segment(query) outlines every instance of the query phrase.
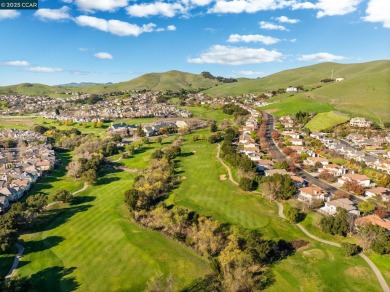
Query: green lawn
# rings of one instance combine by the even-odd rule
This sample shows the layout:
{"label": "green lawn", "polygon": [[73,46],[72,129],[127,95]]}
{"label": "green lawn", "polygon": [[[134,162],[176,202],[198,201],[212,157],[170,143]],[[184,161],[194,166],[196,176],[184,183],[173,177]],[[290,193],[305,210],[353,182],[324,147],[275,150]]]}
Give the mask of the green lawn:
{"label": "green lawn", "polygon": [[64,209],[54,210],[47,214],[47,223],[31,233],[22,236],[25,252],[17,275],[26,276],[31,275],[34,291],[70,291],[76,289],[82,291],[143,291],[147,282],[158,270],[167,276],[171,274],[175,277],[176,287],[182,288],[211,271],[206,262],[189,249],[157,232],[145,230],[130,222],[123,200],[123,192],[132,186],[134,175],[123,172],[107,172],[100,175],[99,185],[91,188],[76,197],[76,203]]}
{"label": "green lawn", "polygon": [[305,126],[305,127],[309,129],[313,132],[331,128],[339,124],[346,123],[349,119],[349,118],[342,114],[332,111],[330,112],[320,113],[313,117]]}
{"label": "green lawn", "polygon": [[382,255],[372,252],[366,252],[365,254],[370,258],[382,273],[383,276],[388,284],[389,286],[390,284],[390,255]]}
{"label": "green lawn", "polygon": [[273,269],[274,276],[276,282],[267,290],[275,291],[380,291],[380,287],[373,272],[360,257],[346,258],[339,249],[319,243],[308,238],[294,225],[278,217],[276,204],[269,202],[258,195],[250,194],[241,191],[227,180],[221,182],[219,175],[227,172],[215,158],[216,152],[216,146],[203,141],[191,142],[187,141],[182,147],[182,151],[185,155],[178,161],[181,171],[180,175],[184,177],[180,185],[169,198],[169,202],[188,207],[204,215],[208,215],[222,222],[237,224],[250,229],[258,229],[266,238],[292,240],[303,239],[309,242],[307,246],[302,248],[293,255],[276,264]]}
{"label": "green lawn", "polygon": [[195,117],[211,119],[215,120],[218,122],[225,120],[233,121],[233,116],[231,115],[226,114],[221,110],[216,110],[199,105],[200,106],[187,106],[185,107],[181,106],[180,108],[189,110]]}
{"label": "green lawn", "polygon": [[[277,100],[278,101],[274,103],[260,108],[262,110],[273,110],[274,112],[273,114],[277,116],[292,115],[299,111],[314,112],[319,113],[324,112],[328,112],[333,110],[333,106],[328,103],[324,102],[324,103],[318,101],[304,96],[299,94],[286,98],[281,101]],[[273,99],[270,99],[269,102],[273,102]]]}
{"label": "green lawn", "polygon": [[16,246],[10,250],[8,254],[0,254],[0,277],[3,278],[6,276],[10,269],[13,263],[17,250]]}

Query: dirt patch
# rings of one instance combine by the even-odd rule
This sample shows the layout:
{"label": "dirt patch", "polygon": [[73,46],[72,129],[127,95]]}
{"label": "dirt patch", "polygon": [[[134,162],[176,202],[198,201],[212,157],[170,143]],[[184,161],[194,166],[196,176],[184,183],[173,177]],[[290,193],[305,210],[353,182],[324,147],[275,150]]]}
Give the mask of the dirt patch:
{"label": "dirt patch", "polygon": [[302,240],[294,240],[296,241],[292,241],[291,243],[294,249],[297,250],[303,247],[306,247],[309,243],[308,241]]}
{"label": "dirt patch", "polygon": [[182,180],[186,180],[187,179],[186,176],[181,176],[180,180],[181,179]]}
{"label": "dirt patch", "polygon": [[265,110],[265,112],[270,113],[270,114],[275,112],[279,110],[277,109],[267,109],[269,110]]}
{"label": "dirt patch", "polygon": [[227,180],[227,178],[226,174],[222,174],[224,175],[220,175],[220,180],[225,181],[223,180]]}
{"label": "dirt patch", "polygon": [[324,252],[322,250],[318,249],[309,249],[311,250],[306,250],[302,252],[303,256],[306,258],[320,260],[318,259],[323,259],[325,256]]}
{"label": "dirt patch", "polygon": [[370,271],[368,268],[361,266],[356,266],[348,268],[345,272],[346,275],[351,277],[358,278],[362,278],[366,276],[366,275],[370,273]]}

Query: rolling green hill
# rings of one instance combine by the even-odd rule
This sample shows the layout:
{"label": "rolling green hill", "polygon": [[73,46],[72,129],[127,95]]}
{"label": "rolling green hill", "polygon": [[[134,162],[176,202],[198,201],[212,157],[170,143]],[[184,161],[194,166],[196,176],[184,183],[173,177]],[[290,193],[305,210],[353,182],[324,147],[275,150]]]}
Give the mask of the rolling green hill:
{"label": "rolling green hill", "polygon": [[165,90],[171,90],[176,91],[182,89],[188,89],[209,88],[216,85],[223,84],[215,80],[203,78],[201,75],[199,75],[174,70],[162,73],[152,73],[146,74],[132,80],[109,85],[101,85],[79,88],[79,90],[91,93],[97,93],[115,91],[139,89],[146,89],[154,91]]}
{"label": "rolling green hill", "polygon": [[[329,104],[337,110],[355,116],[365,116],[377,122],[382,123],[390,121],[390,60],[384,60],[365,63],[351,64],[324,63],[280,72],[263,78],[240,80],[236,83],[226,84],[206,90],[206,93],[213,96],[220,96],[235,95],[247,93],[260,93],[267,92],[290,86],[297,86],[302,85],[307,91],[303,91],[295,94],[301,97],[307,99],[307,102],[313,101]],[[342,82],[325,83],[321,83],[320,80],[326,78],[331,78],[332,74],[333,69],[333,78],[344,78]],[[273,106],[267,106],[268,110]],[[275,104],[275,109],[279,106]]]}
{"label": "rolling green hill", "polygon": [[42,84],[32,83],[24,83],[20,84],[0,87],[0,94],[14,94],[35,95],[52,95],[57,91],[61,91],[61,89],[54,87]]}

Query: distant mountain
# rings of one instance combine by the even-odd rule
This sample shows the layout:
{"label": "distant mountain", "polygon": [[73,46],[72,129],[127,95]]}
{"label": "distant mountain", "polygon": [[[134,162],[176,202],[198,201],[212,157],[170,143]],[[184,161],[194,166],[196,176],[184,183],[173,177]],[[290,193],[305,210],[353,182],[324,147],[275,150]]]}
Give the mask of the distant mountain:
{"label": "distant mountain", "polygon": [[55,86],[63,88],[72,87],[85,87],[99,85],[110,85],[114,84],[112,82],[104,83],[85,82],[76,83],[72,82],[74,83],[70,83],[57,85]]}
{"label": "distant mountain", "polygon": [[208,79],[203,77],[199,74],[194,74],[173,70],[168,72],[158,73],[149,73],[129,81],[108,85],[100,85],[83,88],[86,92],[93,93],[98,93],[114,91],[129,90],[138,90],[145,89],[153,91],[168,90],[177,91],[181,89],[191,89],[208,88],[224,84],[214,79]]}

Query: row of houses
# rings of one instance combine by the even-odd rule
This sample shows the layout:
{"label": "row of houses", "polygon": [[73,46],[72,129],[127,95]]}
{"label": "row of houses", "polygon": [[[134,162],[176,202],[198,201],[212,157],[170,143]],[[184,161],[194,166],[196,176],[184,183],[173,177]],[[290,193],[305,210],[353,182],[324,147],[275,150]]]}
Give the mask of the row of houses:
{"label": "row of houses", "polygon": [[[54,168],[58,162],[55,156],[54,150],[52,150],[50,144],[39,144],[39,145],[27,147],[23,153],[19,153],[16,157],[18,159],[6,160],[0,160],[0,213],[6,212],[12,202],[18,201],[23,196],[32,188],[39,178],[43,176]],[[14,151],[17,149],[1,149],[1,151]]]}

